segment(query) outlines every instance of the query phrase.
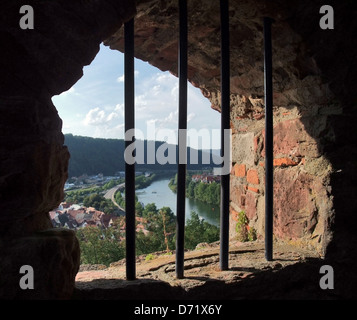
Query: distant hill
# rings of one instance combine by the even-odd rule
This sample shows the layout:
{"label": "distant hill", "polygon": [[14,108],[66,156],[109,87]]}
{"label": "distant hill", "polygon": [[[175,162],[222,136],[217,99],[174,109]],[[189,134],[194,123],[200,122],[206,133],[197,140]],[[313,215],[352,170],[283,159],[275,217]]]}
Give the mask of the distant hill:
{"label": "distant hill", "polygon": [[[124,154],[125,146],[125,141],[122,139],[109,139],[95,138],[80,136],[75,136],[71,134],[65,134],[65,144],[68,148],[71,155],[69,163],[69,177],[78,176],[85,174],[91,175],[101,173],[104,175],[114,175],[116,172],[125,170]],[[146,141],[136,141],[136,146],[139,151],[142,146],[144,149],[144,164],[136,164],[136,171],[159,170],[177,170],[178,148],[176,145],[168,145],[170,151],[170,155],[176,153],[176,161],[172,164],[161,165],[156,160],[154,164],[147,164],[147,152],[148,142]],[[189,148],[187,148],[188,158],[188,162],[187,169],[192,170],[201,170],[208,167],[217,167],[212,160],[212,154],[205,150],[204,153],[210,159],[209,164],[202,164],[202,151]],[[165,142],[155,142],[155,154],[162,153],[167,147],[161,147]],[[191,152],[197,152],[198,156],[198,163],[190,163]],[[163,155],[165,157],[169,156],[167,150]]]}

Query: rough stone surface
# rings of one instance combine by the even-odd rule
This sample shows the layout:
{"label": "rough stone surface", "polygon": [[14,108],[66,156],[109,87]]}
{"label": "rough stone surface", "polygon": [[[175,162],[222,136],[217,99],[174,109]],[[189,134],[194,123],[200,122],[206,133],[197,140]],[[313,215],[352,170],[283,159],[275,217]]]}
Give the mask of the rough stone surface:
{"label": "rough stone surface", "polygon": [[308,250],[297,250],[296,246],[279,243],[274,243],[274,260],[269,262],[265,260],[263,243],[258,241],[245,243],[231,241],[229,260],[229,270],[220,272],[219,261],[219,244],[214,244],[203,246],[193,251],[186,251],[185,256],[185,279],[176,279],[174,255],[161,254],[156,256],[153,260],[146,261],[144,256],[139,257],[137,264],[137,279],[133,281],[125,281],[125,261],[120,261],[111,264],[109,268],[95,271],[85,271],[77,273],[76,282],[76,289],[73,299],[82,300],[108,299],[115,300],[147,300],[150,296],[150,300],[201,299],[209,300],[214,299],[218,300],[267,299],[301,299],[305,300],[354,298],[356,294],[352,287],[357,283],[342,283],[333,290],[322,290],[319,286],[319,268],[324,263],[316,253]]}
{"label": "rough stone surface", "polygon": [[[236,211],[244,210],[251,216],[257,216],[249,224],[263,232],[264,202],[264,131],[263,34],[262,20],[264,16],[271,16],[275,21],[272,27],[273,47],[274,127],[274,153],[276,170],[285,170],[281,174],[296,180],[296,184],[278,177],[280,190],[288,190],[294,204],[289,206],[280,201],[290,200],[283,191],[274,198],[276,221],[281,221],[276,236],[283,239],[301,238],[301,244],[309,242],[321,253],[325,253],[333,232],[331,224],[336,214],[347,215],[336,211],[336,204],[343,211],[343,197],[334,194],[345,194],[351,199],[351,184],[344,186],[334,176],[334,168],[345,167],[338,155],[341,151],[332,147],[339,141],[346,143],[337,123],[342,123],[344,113],[356,120],[356,112],[348,95],[353,95],[353,78],[349,69],[356,65],[356,40],[345,41],[347,33],[352,38],[357,24],[351,14],[357,9],[352,2],[331,1],[336,14],[335,23],[340,25],[331,34],[319,27],[321,1],[276,1],[270,2],[242,0],[230,2],[231,98],[232,160],[233,159],[231,205]],[[219,15],[212,15],[211,12],[219,12],[219,2],[196,0],[188,3],[189,44],[188,75],[190,82],[200,88],[204,96],[210,100],[213,109],[220,110],[220,78]],[[136,56],[163,70],[177,74],[178,11],[176,1],[144,1],[137,0],[138,13],[135,20],[136,46]],[[121,29],[104,42],[113,49],[124,50],[123,34]],[[308,191],[299,191],[302,180],[302,188],[319,185],[317,200],[310,200],[314,195],[307,196]],[[244,164],[247,172],[257,172],[259,184],[250,184],[242,169]],[[356,141],[349,136],[347,149],[351,152],[348,163],[352,163]],[[240,193],[241,187],[255,194],[256,201],[247,201],[245,194]],[[293,176],[289,174],[290,167],[296,167]],[[348,123],[348,130],[352,136],[353,128]],[[310,175],[307,184],[306,173]],[[346,208],[351,216],[353,211]],[[235,224],[231,222],[233,233]],[[348,165],[350,172],[355,170]],[[350,242],[346,236],[346,245]],[[341,234],[346,226],[340,229]],[[290,228],[286,224],[295,226]]]}
{"label": "rough stone surface", "polygon": [[[5,49],[0,52],[1,79],[0,84],[0,257],[2,263],[1,279],[10,274],[1,288],[0,297],[13,298],[46,298],[53,299],[70,297],[74,284],[74,278],[79,266],[79,252],[77,240],[73,234],[68,232],[51,231],[52,225],[49,219],[48,212],[58,206],[63,199],[63,187],[67,177],[69,154],[67,147],[63,145],[62,122],[51,100],[52,96],[69,89],[83,74],[82,69],[92,61],[99,50],[100,43],[135,14],[135,5],[129,0],[113,1],[45,1],[35,0],[25,3],[32,6],[35,14],[35,25],[33,30],[22,30],[19,26],[20,16],[19,11],[24,1],[11,1],[2,1],[2,8],[0,14],[0,40]],[[18,274],[20,263],[33,266],[35,274],[35,290],[26,292],[19,291]]]}
{"label": "rough stone surface", "polygon": [[[74,232],[69,230],[54,229],[34,233],[30,236],[26,237],[17,238],[10,241],[0,243],[1,264],[0,269],[1,276],[0,281],[0,296],[3,299],[50,299],[69,299],[73,294],[75,278],[79,268],[79,244]],[[27,280],[28,272],[20,273],[21,266],[31,266],[33,270],[33,289],[24,289],[20,287],[20,279],[24,276]],[[30,279],[25,282],[29,283]]]}
{"label": "rough stone surface", "polygon": [[[355,82],[357,39],[355,35],[357,27],[356,2],[331,0],[329,4],[335,9],[335,30],[322,30],[319,26],[321,0],[283,1],[240,0],[230,2],[231,54],[231,117],[233,164],[244,165],[246,173],[256,170],[260,184],[250,184],[246,174],[231,175],[231,235],[234,236],[236,213],[244,209],[250,218],[249,225],[257,229],[258,237],[262,237],[264,228],[264,138],[263,41],[262,18],[269,15],[275,19],[272,31],[273,45],[274,127],[275,131],[274,154],[277,160],[274,210],[276,237],[306,247],[312,246],[339,270],[340,283],[352,286],[346,280],[357,250],[357,242],[355,233],[357,200],[355,195],[357,154]],[[74,271],[79,252],[65,244],[66,252],[43,245],[41,251],[31,250],[34,242],[44,240],[36,233],[50,228],[48,212],[62,200],[63,185],[67,177],[68,152],[63,143],[60,120],[51,100],[52,96],[69,89],[82,75],[82,68],[93,60],[103,39],[111,48],[123,51],[123,22],[134,16],[136,7],[135,34],[135,56],[165,70],[177,75],[177,50],[178,18],[177,1],[140,0],[134,1],[126,0],[28,1],[34,8],[36,15],[34,30],[20,30],[19,25],[19,7],[24,3],[14,0],[2,1],[0,16],[0,41],[5,49],[0,51],[1,83],[0,87],[0,227],[3,258],[8,256],[4,244],[11,243],[18,249],[28,243],[30,263],[47,270],[43,258],[56,261],[57,250],[62,251],[66,261],[72,256],[73,265],[64,263]],[[189,79],[211,102],[213,108],[220,111],[220,62],[218,1],[189,0]],[[72,277],[71,271],[66,282],[70,284]],[[268,276],[274,278],[275,269]],[[23,239],[38,239],[27,242]]]}

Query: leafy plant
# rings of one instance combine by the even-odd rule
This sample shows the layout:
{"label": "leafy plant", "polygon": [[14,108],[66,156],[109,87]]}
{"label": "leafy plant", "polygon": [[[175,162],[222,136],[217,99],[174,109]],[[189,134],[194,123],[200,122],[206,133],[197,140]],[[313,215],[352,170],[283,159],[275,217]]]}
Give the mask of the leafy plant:
{"label": "leafy plant", "polygon": [[210,224],[202,219],[200,219],[197,213],[193,211],[191,215],[190,219],[187,220],[185,230],[185,247],[188,249],[195,249],[196,245],[204,242],[211,243],[219,240],[219,228],[215,226]]}
{"label": "leafy plant", "polygon": [[120,229],[111,227],[107,229],[103,229],[98,227],[91,226],[76,230],[76,235],[80,245],[81,255],[81,264],[105,264],[107,267],[112,261],[117,261],[125,257],[125,245],[123,241],[121,241],[122,233],[121,235]]}
{"label": "leafy plant", "polygon": [[248,223],[248,219],[246,216],[245,212],[243,210],[238,213],[238,220],[236,226],[237,240],[242,242],[246,242],[248,239],[248,232],[247,227]]}
{"label": "leafy plant", "polygon": [[237,237],[238,241],[244,242],[249,241],[253,241],[257,239],[256,230],[248,225],[249,221],[244,211],[243,210],[238,213],[238,220],[236,225],[236,229]]}
{"label": "leafy plant", "polygon": [[248,231],[248,241],[255,241],[257,238],[257,236],[255,228],[251,227],[250,227]]}
{"label": "leafy plant", "polygon": [[145,261],[149,261],[154,259],[156,257],[152,254],[148,254],[145,258]]}

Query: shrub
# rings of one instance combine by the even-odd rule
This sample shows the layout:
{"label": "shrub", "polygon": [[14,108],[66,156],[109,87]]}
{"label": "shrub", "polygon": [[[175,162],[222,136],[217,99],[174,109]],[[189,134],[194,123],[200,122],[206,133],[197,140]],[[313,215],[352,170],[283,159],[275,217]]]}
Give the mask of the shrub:
{"label": "shrub", "polygon": [[152,254],[148,254],[145,258],[145,261],[149,261],[154,259],[156,257]]}
{"label": "shrub", "polygon": [[249,241],[253,241],[257,239],[256,230],[248,225],[249,221],[244,211],[240,211],[238,215],[238,220],[236,226],[237,240],[243,242]]}

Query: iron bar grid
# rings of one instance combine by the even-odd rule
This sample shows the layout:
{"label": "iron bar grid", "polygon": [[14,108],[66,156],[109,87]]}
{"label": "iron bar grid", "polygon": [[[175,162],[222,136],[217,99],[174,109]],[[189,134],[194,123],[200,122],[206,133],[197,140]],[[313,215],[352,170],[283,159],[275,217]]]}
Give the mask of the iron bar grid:
{"label": "iron bar grid", "polygon": [[[179,156],[177,184],[176,269],[176,278],[184,278],[184,254],[185,208],[187,144],[187,88],[188,50],[187,4],[186,0],[179,0],[179,59],[178,63],[179,85],[179,132],[185,132],[179,135]],[[272,260],[273,250],[273,115],[272,106],[273,102],[272,93],[272,59],[271,26],[273,19],[264,17],[264,79],[265,101],[265,149],[266,155],[265,166],[266,170],[265,183],[266,187],[265,196],[265,254],[268,261]],[[229,0],[220,0],[221,38],[221,157],[225,159],[224,154],[231,151],[225,149],[225,130],[230,129],[230,58],[229,23]],[[124,24],[125,46],[125,133],[126,137],[125,142],[126,148],[135,142],[135,137],[132,133],[135,128],[135,97],[134,74],[134,18]],[[132,280],[136,279],[135,220],[135,164],[129,164],[126,161],[125,168],[126,233],[126,280]],[[229,212],[230,190],[230,173],[221,175],[220,235],[220,270],[227,270],[229,266]]]}

